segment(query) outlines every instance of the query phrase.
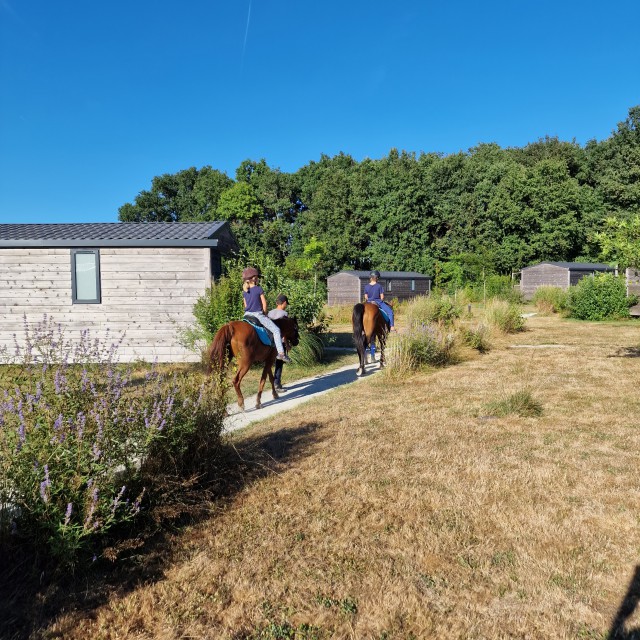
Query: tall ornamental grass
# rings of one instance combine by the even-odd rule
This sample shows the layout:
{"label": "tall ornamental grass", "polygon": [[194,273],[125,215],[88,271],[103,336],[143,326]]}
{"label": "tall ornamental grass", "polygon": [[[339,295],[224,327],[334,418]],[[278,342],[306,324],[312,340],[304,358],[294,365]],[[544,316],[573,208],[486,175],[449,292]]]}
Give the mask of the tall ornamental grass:
{"label": "tall ornamental grass", "polygon": [[434,323],[446,326],[452,325],[462,314],[462,306],[450,296],[435,293],[429,296],[418,296],[407,303],[404,312],[408,327],[413,328],[417,328]]}
{"label": "tall ornamental grass", "polygon": [[141,508],[160,497],[164,478],[178,478],[204,471],[219,440],[225,408],[222,390],[205,381],[162,375],[154,366],[138,379],[116,362],[118,344],[92,339],[87,331],[75,342],[65,340],[60,328],[47,318],[32,329],[25,324],[25,347],[16,346],[9,365],[4,367],[0,393],[0,542],[22,539],[45,549],[60,560],[71,564],[94,552],[101,537],[113,527],[136,517]]}
{"label": "tall ornamental grass", "polygon": [[568,308],[569,295],[567,291],[555,286],[541,286],[536,289],[532,298],[532,302],[540,313],[546,314],[559,313],[565,313]]}
{"label": "tall ornamental grass", "polygon": [[418,371],[430,366],[443,366],[456,362],[456,349],[457,345],[456,334],[439,325],[431,324],[413,327],[406,332],[400,334],[388,343],[386,356],[387,374],[393,378],[412,372]]}
{"label": "tall ornamental grass", "polygon": [[321,338],[315,333],[307,331],[300,332],[299,344],[291,349],[290,354],[293,363],[300,366],[311,366],[321,361],[324,355],[324,344]]}
{"label": "tall ornamental grass", "polygon": [[489,325],[494,327],[501,332],[507,334],[516,333],[525,330],[525,320],[522,316],[522,307],[518,304],[495,298],[488,301],[485,310],[485,320]]}

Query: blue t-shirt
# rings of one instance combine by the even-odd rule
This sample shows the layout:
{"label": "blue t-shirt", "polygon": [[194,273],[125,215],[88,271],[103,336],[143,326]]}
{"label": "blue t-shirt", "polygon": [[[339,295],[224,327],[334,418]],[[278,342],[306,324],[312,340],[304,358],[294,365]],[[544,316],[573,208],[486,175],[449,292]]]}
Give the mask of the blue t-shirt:
{"label": "blue t-shirt", "polygon": [[368,301],[382,301],[381,295],[384,294],[384,288],[378,283],[373,284],[366,284],[364,291],[367,296]]}
{"label": "blue t-shirt", "polygon": [[261,286],[257,285],[249,288],[248,292],[243,292],[243,296],[246,303],[245,312],[263,312],[263,309],[261,300],[261,296],[264,292]]}

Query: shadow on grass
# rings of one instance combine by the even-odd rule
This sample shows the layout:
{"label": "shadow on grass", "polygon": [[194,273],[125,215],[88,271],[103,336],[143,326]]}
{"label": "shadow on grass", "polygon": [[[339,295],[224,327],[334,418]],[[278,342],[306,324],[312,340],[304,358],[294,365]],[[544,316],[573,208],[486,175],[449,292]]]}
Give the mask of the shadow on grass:
{"label": "shadow on grass", "polygon": [[[313,445],[320,441],[319,423],[308,422],[295,427],[261,435],[247,436],[236,442],[224,441],[207,480],[185,484],[173,494],[170,501],[149,509],[143,523],[138,522],[138,528],[120,532],[117,538],[112,538],[102,550],[118,549],[119,559],[113,563],[101,557],[90,568],[67,572],[63,571],[37,550],[14,544],[12,548],[0,548],[0,639],[11,640],[45,637],[44,630],[62,613],[75,612],[84,619],[116,593],[121,596],[134,590],[138,585],[151,583],[160,579],[171,564],[175,553],[180,547],[178,536],[181,528],[216,517],[215,511],[232,502],[236,495],[260,479],[310,455]],[[65,637],[66,631],[58,628],[55,634],[46,637]]]}
{"label": "shadow on grass", "polygon": [[630,583],[624,598],[612,623],[607,640],[640,640],[640,627],[629,630],[625,629],[625,623],[633,614],[637,608],[640,601],[640,565],[636,566],[634,575]]}
{"label": "shadow on grass", "polygon": [[640,347],[622,347],[613,354],[607,357],[633,358],[640,358]]}

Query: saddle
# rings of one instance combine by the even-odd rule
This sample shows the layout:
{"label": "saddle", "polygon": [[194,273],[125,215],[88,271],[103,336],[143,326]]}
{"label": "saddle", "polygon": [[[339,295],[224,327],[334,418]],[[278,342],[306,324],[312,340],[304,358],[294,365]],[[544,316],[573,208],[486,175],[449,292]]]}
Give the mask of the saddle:
{"label": "saddle", "polygon": [[275,347],[275,343],[273,339],[273,334],[264,327],[252,316],[245,316],[243,317],[243,321],[248,323],[255,329],[259,338],[261,342],[267,346]]}
{"label": "saddle", "polygon": [[378,306],[379,311],[387,325],[390,326],[390,318],[387,313],[384,310],[377,302],[373,302],[374,305],[375,303],[377,307]]}

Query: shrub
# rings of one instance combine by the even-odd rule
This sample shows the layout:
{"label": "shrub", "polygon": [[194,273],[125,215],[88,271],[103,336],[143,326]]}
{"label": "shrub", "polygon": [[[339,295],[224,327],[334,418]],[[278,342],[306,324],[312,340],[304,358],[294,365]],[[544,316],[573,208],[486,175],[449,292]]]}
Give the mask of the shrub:
{"label": "shrub", "polygon": [[429,296],[419,296],[410,301],[406,307],[406,313],[407,323],[409,327],[421,327],[424,325],[435,323],[447,326],[451,325],[453,321],[460,317],[462,313],[462,307],[453,299],[447,295],[433,294]]}
{"label": "shrub", "polygon": [[494,298],[488,302],[485,311],[485,317],[488,323],[504,333],[516,333],[524,330],[525,324],[524,318],[522,316],[521,305]]}
{"label": "shrub", "polygon": [[541,415],[543,411],[542,404],[534,398],[530,390],[526,389],[521,389],[499,400],[490,403],[486,405],[487,411],[492,415],[499,417],[503,417],[507,415],[514,414],[524,417],[537,417]]}
{"label": "shrub", "polygon": [[408,332],[399,335],[389,343],[386,356],[388,370],[390,375],[401,374],[412,371],[417,371],[427,366],[444,366],[455,361],[456,342],[454,334],[446,331],[439,325],[424,325],[419,327],[413,327]]}
{"label": "shrub", "polygon": [[204,336],[209,342],[221,326],[230,321],[241,319],[244,311],[242,300],[242,280],[236,274],[229,276],[223,276],[216,282],[210,286],[194,305],[193,312],[199,326],[204,332]]}
{"label": "shrub", "polygon": [[568,292],[559,287],[551,286],[539,286],[536,290],[532,298],[532,302],[540,312],[549,314],[552,313],[561,313],[566,311],[568,306],[568,300],[569,296]]}
{"label": "shrub", "polygon": [[[206,384],[163,375],[154,367],[140,380],[133,381],[131,372],[116,364],[117,346],[94,340],[85,331],[77,345],[63,339],[61,329],[55,330],[50,320],[46,319],[32,331],[26,326],[25,348],[16,347],[15,361],[20,364],[20,374],[15,384],[5,386],[0,397],[0,540],[13,531],[36,545],[46,546],[54,556],[66,563],[72,563],[95,547],[98,539],[112,527],[135,517],[145,499],[157,496],[161,484],[158,473],[179,475],[209,464],[211,448],[217,446],[225,412],[222,390]],[[48,357],[42,357],[43,336],[49,336]],[[103,359],[100,364],[90,364],[99,357]]]}
{"label": "shrub", "polygon": [[502,299],[514,303],[520,303],[522,298],[519,288],[515,288],[513,280],[510,276],[500,275],[491,275],[486,278],[485,285],[487,298],[492,297]]}
{"label": "shrub", "polygon": [[597,321],[601,320],[626,318],[630,316],[629,309],[636,300],[627,297],[625,279],[611,274],[595,274],[594,276],[582,278],[575,287],[570,287],[568,303],[570,316],[579,319]]}

